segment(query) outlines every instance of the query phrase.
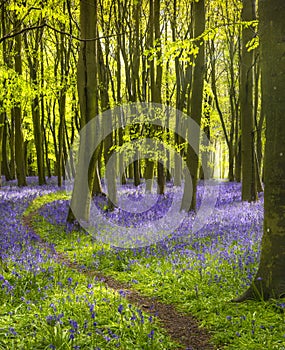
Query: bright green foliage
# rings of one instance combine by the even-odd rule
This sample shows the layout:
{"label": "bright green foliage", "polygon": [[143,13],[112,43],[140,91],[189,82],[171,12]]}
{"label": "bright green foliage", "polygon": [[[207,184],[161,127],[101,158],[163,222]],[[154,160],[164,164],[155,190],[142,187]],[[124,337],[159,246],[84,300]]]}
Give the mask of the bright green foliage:
{"label": "bright green foliage", "polygon": [[[77,62],[80,43],[79,18],[80,2],[58,0],[50,2],[28,0],[24,2],[10,0],[4,3],[2,17],[5,24],[5,32],[0,32],[0,38],[5,38],[0,49],[2,53],[0,66],[1,78],[0,107],[7,113],[10,129],[13,123],[10,111],[13,106],[20,103],[23,111],[23,133],[27,148],[27,156],[30,160],[29,171],[35,172],[35,148],[33,144],[33,126],[31,114],[31,103],[35,97],[39,98],[41,121],[44,135],[45,161],[45,168],[50,167],[49,172],[55,173],[61,145],[59,145],[60,111],[63,95],[66,101],[64,114],[66,131],[63,144],[67,150],[80,126],[80,118],[77,91]],[[137,101],[149,101],[151,88],[150,65],[162,66],[162,80],[161,89],[162,103],[182,110],[188,114],[191,98],[191,71],[199,50],[197,43],[201,39],[193,36],[193,2],[184,0],[170,2],[162,0],[160,4],[160,23],[161,33],[160,44],[154,40],[150,45],[150,36],[148,24],[149,12],[149,1],[129,0],[125,2],[111,1],[98,2],[98,40],[102,48],[103,59],[109,78],[108,91],[110,108],[121,103],[128,103],[135,79]],[[257,29],[258,21],[241,22],[242,1],[238,0],[230,1],[206,1],[206,28],[202,36],[206,52],[206,63],[205,84],[211,96],[212,79],[216,82],[219,102],[226,128],[222,129],[213,97],[210,105],[204,104],[204,114],[210,111],[211,141],[224,149],[225,132],[231,133],[233,122],[238,129],[239,79],[239,45],[242,27],[247,25]],[[13,58],[15,30],[11,30],[13,16],[21,20],[23,32],[20,34],[25,44],[22,49],[23,74],[20,78],[15,75]],[[37,61],[35,82],[31,81],[29,69],[30,58]],[[136,32],[134,28],[137,16],[139,16],[139,47],[134,46]],[[259,43],[257,35],[247,44],[249,50],[257,50]],[[211,63],[214,59],[216,63],[216,77],[211,77]],[[177,97],[184,94],[184,103],[182,107],[177,105]],[[102,94],[98,93],[99,113],[102,105]],[[131,136],[125,131],[123,137],[125,142],[130,140]],[[213,42],[214,54],[211,54],[211,42]],[[236,147],[237,135],[233,141],[233,147]],[[43,35],[38,41],[38,34],[41,30]],[[181,81],[177,82],[178,70]],[[12,152],[7,145],[7,154]],[[136,13],[139,3],[141,9]],[[240,131],[234,129],[236,136]],[[223,167],[227,167],[226,160]]]}

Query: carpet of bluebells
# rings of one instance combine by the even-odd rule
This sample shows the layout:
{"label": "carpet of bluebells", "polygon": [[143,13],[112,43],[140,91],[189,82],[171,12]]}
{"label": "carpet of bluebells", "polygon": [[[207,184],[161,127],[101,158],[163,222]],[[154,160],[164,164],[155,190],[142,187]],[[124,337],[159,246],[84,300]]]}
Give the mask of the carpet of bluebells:
{"label": "carpet of bluebells", "polygon": [[[13,183],[5,184],[0,191],[0,212],[1,216],[0,241],[2,272],[1,277],[1,298],[4,302],[0,317],[0,348],[47,349],[99,348],[104,349],[168,349],[177,348],[150,317],[126,302],[123,295],[106,289],[100,281],[90,281],[85,275],[56,264],[53,260],[52,250],[46,251],[38,244],[40,237],[53,245],[56,250],[65,254],[85,270],[100,270],[130,284],[144,294],[158,297],[163,302],[175,304],[178,309],[196,315],[202,325],[208,328],[217,347],[229,349],[285,349],[285,328],[284,303],[281,299],[258,303],[253,301],[240,304],[231,303],[230,300],[240,294],[250,283],[257,270],[262,235],[263,203],[262,193],[257,203],[242,203],[241,198],[241,184],[222,182],[216,185],[219,192],[215,207],[198,231],[192,230],[195,220],[195,214],[189,212],[171,234],[154,244],[125,249],[103,242],[95,235],[66,224],[68,201],[66,194],[58,192],[53,180],[47,186],[37,187],[30,178],[31,183],[28,188],[18,189]],[[105,219],[123,227],[135,228],[146,225],[150,231],[157,224],[157,220],[167,214],[177,188],[169,185],[165,196],[158,199],[147,212],[137,213],[117,208],[112,212],[105,211],[105,198],[98,199],[97,205]],[[136,188],[129,185],[118,189],[124,198],[130,198],[134,207],[144,196],[143,185]],[[21,223],[22,216],[29,206],[38,209],[34,219],[34,232],[30,232]],[[203,185],[198,187],[198,208],[201,202]],[[12,343],[14,347],[4,347]]]}

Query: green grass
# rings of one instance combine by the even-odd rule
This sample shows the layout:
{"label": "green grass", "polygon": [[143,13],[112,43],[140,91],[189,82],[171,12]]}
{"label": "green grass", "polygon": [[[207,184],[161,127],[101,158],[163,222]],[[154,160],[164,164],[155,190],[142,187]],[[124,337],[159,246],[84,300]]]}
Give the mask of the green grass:
{"label": "green grass", "polygon": [[[80,346],[80,349],[90,349],[96,347],[104,349],[154,349],[177,348],[159,328],[158,324],[132,306],[118,293],[106,288],[102,283],[59,265],[53,263],[42,266],[41,272],[36,275],[23,270],[18,266],[10,272],[3,274],[5,279],[13,288],[13,294],[7,294],[5,287],[0,290],[1,303],[0,314],[0,349],[49,349],[52,343],[56,349],[74,349],[74,346]],[[154,329],[154,335],[153,340],[147,336]],[[77,326],[72,328],[72,323],[76,322]],[[69,338],[73,335],[74,339]]]}
{"label": "green grass", "polygon": [[[70,259],[91,269],[98,269],[117,278],[118,280],[132,283],[133,287],[145,295],[158,296],[162,302],[175,304],[178,309],[195,315],[200,321],[201,325],[205,327],[211,332],[213,341],[217,348],[232,349],[250,349],[254,350],[273,349],[285,349],[284,300],[273,300],[266,302],[260,302],[250,301],[238,304],[230,302],[232,298],[241,293],[245,286],[248,271],[241,271],[225,261],[221,261],[217,255],[213,254],[205,255],[206,259],[202,261],[194,257],[185,258],[175,254],[164,256],[160,254],[151,257],[128,250],[117,251],[112,249],[107,245],[100,244],[83,232],[66,233],[63,227],[51,225],[38,215],[34,221],[36,231],[45,239],[56,244],[56,249],[66,253]],[[46,201],[55,200],[50,197],[41,198],[41,205]],[[241,254],[239,247],[235,245],[235,253],[237,257]],[[249,270],[253,271],[256,266],[249,264]],[[36,200],[30,208],[31,211],[37,204]],[[170,349],[171,343],[165,348]]]}

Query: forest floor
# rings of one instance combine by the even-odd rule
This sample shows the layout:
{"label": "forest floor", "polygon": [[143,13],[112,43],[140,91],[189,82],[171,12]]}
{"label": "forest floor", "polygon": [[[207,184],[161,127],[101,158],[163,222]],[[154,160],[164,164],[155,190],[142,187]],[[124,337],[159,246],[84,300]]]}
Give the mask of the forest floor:
{"label": "forest floor", "polygon": [[[110,227],[92,234],[77,227],[70,227],[66,222],[69,200],[68,194],[58,190],[54,181],[47,186],[35,186],[36,179],[29,179],[29,187],[18,189],[14,183],[4,185],[0,190],[0,297],[2,301],[0,308],[0,349],[63,349],[67,350],[91,348],[109,350],[117,348],[125,350],[219,349],[230,350],[285,350],[285,300],[272,300],[264,302],[231,303],[232,299],[241,293],[250,284],[257,269],[262,235],[263,206],[262,195],[257,203],[242,203],[240,196],[240,184],[223,182],[219,187],[219,193],[212,212],[207,216],[203,226],[195,231],[193,215],[189,214],[173,234],[148,246],[128,249],[110,245]],[[129,228],[132,233],[144,223],[152,234],[161,224],[157,218],[163,217],[171,204],[171,194],[150,203],[152,209],[141,213],[123,211],[105,212],[103,203],[99,203],[103,216],[115,224],[114,234],[117,227]],[[131,204],[131,209],[137,209],[143,199],[143,189],[126,186],[119,190]],[[168,192],[177,191],[174,187],[168,186]],[[198,206],[203,207],[198,197]],[[198,195],[202,194],[200,185]]]}
{"label": "forest floor", "polygon": [[[93,270],[85,270],[77,263],[70,260],[65,254],[54,250],[52,252],[55,262],[62,264],[80,273],[86,274],[90,277],[96,277],[110,288],[119,292],[123,291],[125,298],[131,303],[137,306],[148,313],[156,316],[161,322],[164,328],[174,341],[181,344],[185,350],[210,350],[214,349],[209,332],[205,328],[201,328],[197,319],[191,315],[177,311],[173,305],[160,302],[154,297],[148,297],[131,288],[130,284],[122,282],[110,276],[106,275],[99,271]],[[34,230],[33,225],[33,220],[37,213],[33,212],[23,218],[23,222],[30,232],[34,232],[35,236],[37,234]],[[44,249],[49,249],[49,244],[42,239],[38,244]]]}

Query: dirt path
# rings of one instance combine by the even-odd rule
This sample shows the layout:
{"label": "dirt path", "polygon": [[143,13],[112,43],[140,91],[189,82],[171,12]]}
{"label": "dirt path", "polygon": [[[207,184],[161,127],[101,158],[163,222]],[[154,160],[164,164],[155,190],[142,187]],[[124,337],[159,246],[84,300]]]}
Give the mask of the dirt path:
{"label": "dirt path", "polygon": [[[200,328],[197,319],[189,314],[185,314],[177,311],[173,305],[165,304],[157,300],[157,298],[152,298],[141,294],[137,291],[131,288],[129,284],[121,282],[107,275],[105,275],[99,271],[83,269],[79,266],[80,265],[70,261],[64,253],[56,252],[54,254],[54,258],[57,263],[62,264],[72,269],[91,277],[96,277],[103,282],[110,288],[116,291],[124,291],[124,296],[130,303],[135,305],[149,314],[154,314],[160,321],[164,328],[173,340],[181,344],[181,349],[192,350],[215,350],[214,346],[210,342],[210,335],[204,328]],[[34,213],[32,213],[22,219],[24,224],[29,230],[35,231],[32,224]],[[44,249],[49,250],[49,244],[42,239],[38,244]]]}

